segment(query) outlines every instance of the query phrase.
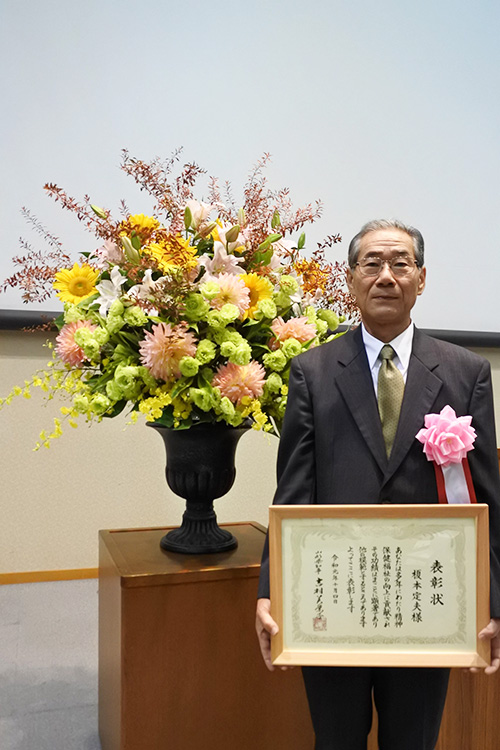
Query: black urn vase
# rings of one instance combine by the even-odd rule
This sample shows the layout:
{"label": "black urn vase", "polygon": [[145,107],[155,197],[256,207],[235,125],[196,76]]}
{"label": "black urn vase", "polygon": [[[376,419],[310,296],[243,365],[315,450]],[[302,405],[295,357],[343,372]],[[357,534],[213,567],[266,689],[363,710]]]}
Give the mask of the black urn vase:
{"label": "black urn vase", "polygon": [[150,421],[148,425],[157,431],[163,439],[167,453],[166,475],[167,483],[173,492],[186,500],[186,506],[181,526],[169,532],[162,538],[160,545],[165,550],[189,554],[201,554],[227,551],[237,547],[237,540],[229,531],[219,528],[213,505],[214,500],[226,494],[233,485],[236,473],[234,459],[238,441],[249,428],[245,427],[234,428],[222,423],[208,424],[203,423],[184,430],[175,430]]}

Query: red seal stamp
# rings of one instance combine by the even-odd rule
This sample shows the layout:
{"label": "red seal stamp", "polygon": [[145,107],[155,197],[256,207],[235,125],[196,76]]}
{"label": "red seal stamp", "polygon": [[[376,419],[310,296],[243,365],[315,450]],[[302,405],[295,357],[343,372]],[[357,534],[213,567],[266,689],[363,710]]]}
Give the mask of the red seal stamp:
{"label": "red seal stamp", "polygon": [[317,617],[313,618],[313,630],[316,631],[326,631],[327,627],[327,619],[324,617]]}

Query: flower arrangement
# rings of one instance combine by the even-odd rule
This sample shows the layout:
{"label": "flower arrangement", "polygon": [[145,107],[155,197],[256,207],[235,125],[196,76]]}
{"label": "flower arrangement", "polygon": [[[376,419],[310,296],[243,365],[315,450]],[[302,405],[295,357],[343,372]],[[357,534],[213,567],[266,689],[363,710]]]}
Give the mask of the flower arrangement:
{"label": "flower arrangement", "polygon": [[[254,428],[278,434],[286,405],[288,375],[292,358],[341,334],[335,331],[346,316],[356,318],[356,306],[344,287],[344,264],[327,262],[324,249],[341,240],[338,235],[329,236],[308,259],[303,254],[305,236],[302,232],[296,241],[287,238],[321,215],[320,202],[293,211],[288,190],[270,191],[263,172],[269,158],[267,154],[258,162],[245,184],[243,207],[237,209],[227,183],[223,198],[217,179],[209,178],[207,200],[195,200],[193,188],[202,171],[196,164],[185,164],[176,178],[171,175],[179,152],[166,162],[136,160],[124,150],[121,168],[154,198],[153,215],[132,214],[122,201],[120,221],[112,218],[110,211],[91,204],[89,196],[79,203],[54,184],[44,186],[48,194],[76,216],[98,238],[98,247],[75,262],[63,250],[62,243],[24,209],[25,216],[50,245],[44,254],[23,243],[26,254],[13,260],[22,268],[2,284],[22,288],[24,301],[45,300],[55,288],[65,310],[55,321],[58,331],[49,367],[13,390],[2,403],[9,403],[15,395],[30,396],[30,386],[39,386],[52,397],[57,391],[67,395],[71,403],[60,410],[74,427],[78,416],[90,421],[114,417],[129,406],[133,422],[141,413],[149,420],[176,429],[185,429],[203,422],[223,422],[235,427],[250,419]],[[62,433],[61,419],[56,419],[52,433],[42,431],[37,448]]]}

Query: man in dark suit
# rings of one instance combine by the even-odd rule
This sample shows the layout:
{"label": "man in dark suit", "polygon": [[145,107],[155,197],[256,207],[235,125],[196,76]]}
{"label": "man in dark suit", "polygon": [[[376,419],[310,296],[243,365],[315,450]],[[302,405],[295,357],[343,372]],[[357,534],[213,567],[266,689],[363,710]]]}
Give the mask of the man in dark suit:
{"label": "man in dark suit", "polygon": [[[489,675],[500,667],[500,488],[489,364],[486,360],[462,348],[430,338],[413,327],[410,312],[425,286],[424,245],[421,233],[396,221],[374,221],[364,226],[349,246],[347,284],[361,311],[362,325],[328,344],[308,351],[292,361],[288,401],[278,458],[278,485],[274,501],[281,504],[438,503],[435,473],[415,436],[424,425],[425,414],[438,412],[449,404],[459,416],[470,415],[478,437],[468,457],[477,500],[489,504],[491,548],[491,621],[479,636],[492,640],[492,665],[485,670]],[[432,750],[436,743],[447,690],[449,669],[306,667],[303,672],[316,738],[316,750],[365,750],[372,719],[372,691],[379,715],[379,750]],[[271,670],[270,638],[278,629],[270,614],[268,557],[267,542],[262,564],[256,625],[263,658]],[[378,378],[384,366],[392,367],[402,398],[395,414],[380,402],[387,386]]]}

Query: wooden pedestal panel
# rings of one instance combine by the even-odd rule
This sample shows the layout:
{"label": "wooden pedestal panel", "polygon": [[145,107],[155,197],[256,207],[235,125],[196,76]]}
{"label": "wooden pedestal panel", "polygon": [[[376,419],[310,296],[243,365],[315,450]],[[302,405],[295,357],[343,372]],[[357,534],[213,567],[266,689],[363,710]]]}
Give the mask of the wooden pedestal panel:
{"label": "wooden pedestal panel", "polygon": [[500,673],[489,676],[482,674],[469,674],[456,669],[451,672],[449,688],[442,725],[436,750],[450,750],[455,747],[464,750],[500,750]]}
{"label": "wooden pedestal panel", "polygon": [[[451,670],[449,688],[439,738],[435,750],[500,750],[500,674],[489,676],[466,673],[459,669]],[[376,715],[369,738],[367,750],[377,750],[378,746],[376,739],[377,724]]]}
{"label": "wooden pedestal panel", "polygon": [[166,529],[107,531],[100,532],[99,649],[99,729],[103,750],[258,750],[274,750],[279,747],[309,750],[313,747],[313,735],[300,670],[268,672],[262,662],[254,629],[256,594],[264,531],[258,524],[236,524],[227,526],[239,540],[238,549],[221,555],[188,556],[163,552],[158,544]]}

